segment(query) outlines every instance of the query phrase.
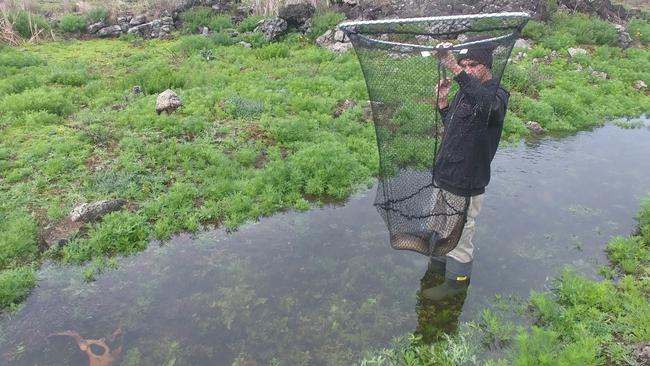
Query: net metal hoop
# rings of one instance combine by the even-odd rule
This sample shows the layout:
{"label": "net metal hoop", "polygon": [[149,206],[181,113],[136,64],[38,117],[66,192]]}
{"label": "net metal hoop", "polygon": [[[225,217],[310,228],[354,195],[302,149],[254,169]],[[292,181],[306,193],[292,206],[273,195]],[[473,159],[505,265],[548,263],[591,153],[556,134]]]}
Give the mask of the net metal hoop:
{"label": "net metal hoop", "polygon": [[[461,58],[466,54],[482,57],[489,57],[492,85],[490,92],[495,93],[515,42],[530,17],[524,12],[495,13],[344,22],[337,26],[352,42],[365,79],[372,111],[379,153],[379,174],[377,194],[374,204],[389,229],[391,248],[410,250],[426,255],[445,255],[457,245],[463,230],[472,193],[453,190],[454,186],[442,186],[436,183],[437,163],[441,161],[445,170],[440,170],[440,178],[449,173],[450,162],[437,158],[442,146],[446,146],[445,156],[450,156],[450,146],[459,142],[456,137],[446,140],[446,129],[442,124],[442,112],[437,109],[441,99],[437,86],[442,77],[447,79],[445,68],[436,54],[442,47]],[[465,93],[447,97],[453,107],[448,123],[458,108],[463,108],[461,118],[475,118],[476,109],[471,109]],[[469,132],[468,126],[457,124],[449,128]],[[481,117],[488,124],[489,112]],[[485,101],[491,96],[481,93]],[[491,125],[504,124],[503,119]]]}

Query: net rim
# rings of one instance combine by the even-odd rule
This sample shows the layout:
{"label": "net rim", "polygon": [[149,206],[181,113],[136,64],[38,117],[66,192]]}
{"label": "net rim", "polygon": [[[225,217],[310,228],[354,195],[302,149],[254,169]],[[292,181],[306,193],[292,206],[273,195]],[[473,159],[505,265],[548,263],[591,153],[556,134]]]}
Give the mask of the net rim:
{"label": "net rim", "polygon": [[[376,39],[368,37],[364,35],[356,35],[362,38],[371,43],[381,44],[389,46],[409,48],[413,50],[422,51],[434,51],[438,49],[436,46],[429,46],[405,43],[386,41]],[[497,41],[506,40],[515,37],[515,34],[507,34],[509,35],[500,36],[486,39],[478,41],[467,42],[454,45],[444,49],[451,51],[458,51],[467,47],[484,43],[488,43]]]}
{"label": "net rim", "polygon": [[499,13],[474,14],[462,15],[441,16],[425,17],[403,18],[376,20],[354,21],[339,23],[338,28],[347,33],[353,33],[353,27],[367,25],[394,24],[405,24],[426,21],[464,20],[501,17],[504,18],[522,18],[528,20],[530,19],[530,15],[525,12],[503,12]]}

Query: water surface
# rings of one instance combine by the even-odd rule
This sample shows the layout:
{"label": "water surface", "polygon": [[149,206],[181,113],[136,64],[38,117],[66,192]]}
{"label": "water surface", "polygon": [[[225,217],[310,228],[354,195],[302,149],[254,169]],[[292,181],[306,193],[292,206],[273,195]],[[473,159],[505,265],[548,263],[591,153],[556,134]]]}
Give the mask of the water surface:
{"label": "water surface", "polygon": [[[417,295],[428,260],[415,253],[390,250],[387,231],[373,206],[374,189],[355,194],[345,205],[329,206],[302,213],[284,213],[252,223],[231,234],[219,230],[178,236],[160,246],[158,242],[140,255],[121,259],[119,269],[101,274],[94,283],[84,284],[80,268],[46,264],[39,275],[39,284],[21,310],[0,321],[0,363],[12,365],[88,365],[88,359],[71,337],[47,335],[74,329],[84,338],[97,339],[111,335],[119,326],[125,333],[110,346],[124,346],[116,365],[348,365],[357,360],[362,350],[387,346],[392,337],[426,328],[432,317],[416,312]],[[628,235],[635,227],[634,215],[642,198],[650,192],[650,128],[622,129],[613,125],[563,138],[546,137],[499,149],[493,165],[493,173],[481,214],[477,217],[476,256],[471,285],[464,302],[454,304],[446,323],[476,319],[480,309],[494,301],[495,294],[527,296],[531,289],[545,290],[564,265],[570,265],[596,279],[599,266],[606,264],[605,245],[613,235]]]}

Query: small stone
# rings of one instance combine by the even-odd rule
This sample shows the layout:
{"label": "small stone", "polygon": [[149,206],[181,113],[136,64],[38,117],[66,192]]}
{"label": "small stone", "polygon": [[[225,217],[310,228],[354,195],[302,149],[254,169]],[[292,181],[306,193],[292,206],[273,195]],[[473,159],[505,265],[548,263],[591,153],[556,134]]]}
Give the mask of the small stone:
{"label": "small stone", "polygon": [[529,131],[536,134],[540,134],[545,132],[544,128],[537,122],[531,121],[529,121],[525,124]]}
{"label": "small stone", "polygon": [[252,45],[251,44],[244,41],[240,41],[238,44],[243,47],[246,48],[252,48]]}
{"label": "small stone", "polygon": [[569,55],[573,58],[577,55],[584,55],[588,54],[587,50],[580,48],[569,48],[568,51]]}
{"label": "small stone", "polygon": [[135,85],[137,86],[133,86],[132,90],[132,94],[137,95],[143,93],[143,88],[139,85]]}
{"label": "small stone", "polygon": [[634,88],[639,91],[643,91],[647,89],[648,87],[646,83],[644,81],[640,80],[636,80],[634,83]]}
{"label": "small stone", "polygon": [[518,38],[514,45],[514,48],[529,49],[531,49],[531,45],[527,40],[520,38],[519,40]]}
{"label": "small stone", "polygon": [[607,79],[608,78],[608,74],[604,72],[596,71],[594,71],[590,74],[594,77],[595,77],[603,79]]}

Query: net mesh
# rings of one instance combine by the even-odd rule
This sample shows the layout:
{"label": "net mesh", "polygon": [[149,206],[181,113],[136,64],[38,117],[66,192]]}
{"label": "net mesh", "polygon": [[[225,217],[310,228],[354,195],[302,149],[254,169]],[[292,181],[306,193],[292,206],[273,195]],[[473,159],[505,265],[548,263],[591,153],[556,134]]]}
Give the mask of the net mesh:
{"label": "net mesh", "polygon": [[[470,198],[441,189],[435,181],[437,155],[444,140],[444,128],[437,107],[439,97],[436,86],[441,79],[448,76],[435,53],[437,44],[446,43],[448,51],[458,55],[474,48],[488,49],[492,56],[492,79],[499,83],[513,46],[529,16],[523,12],[494,14],[403,19],[376,21],[346,22],[339,26],[351,40],[362,68],[370,99],[380,158],[379,181],[375,205],[388,227],[392,248],[411,250],[427,255],[444,255],[455,248],[462,234]],[[459,88],[455,85],[450,92],[450,101]]]}

